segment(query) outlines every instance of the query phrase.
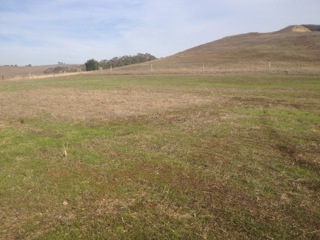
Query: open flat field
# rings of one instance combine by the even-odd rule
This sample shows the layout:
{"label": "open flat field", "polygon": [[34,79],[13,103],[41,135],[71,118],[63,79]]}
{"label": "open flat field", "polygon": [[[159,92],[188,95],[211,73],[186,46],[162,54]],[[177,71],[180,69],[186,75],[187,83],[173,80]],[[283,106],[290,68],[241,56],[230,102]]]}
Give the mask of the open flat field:
{"label": "open flat field", "polygon": [[0,81],[0,239],[320,239],[320,75],[229,75],[149,76],[121,76],[87,75],[40,79]]}

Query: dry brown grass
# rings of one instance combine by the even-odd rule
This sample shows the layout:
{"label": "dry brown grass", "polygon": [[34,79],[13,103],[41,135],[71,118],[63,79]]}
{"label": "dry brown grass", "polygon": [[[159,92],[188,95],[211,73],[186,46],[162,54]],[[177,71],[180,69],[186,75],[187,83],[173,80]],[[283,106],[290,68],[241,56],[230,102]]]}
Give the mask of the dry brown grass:
{"label": "dry brown grass", "polygon": [[14,76],[21,75],[29,75],[29,73],[33,75],[34,74],[43,74],[44,71],[49,68],[53,66],[51,65],[44,65],[42,66],[35,66],[29,67],[25,66],[25,67],[20,66],[14,67],[16,66],[0,66],[0,75],[4,75],[11,78]]}
{"label": "dry brown grass", "polygon": [[137,65],[133,65],[118,69],[114,69],[114,72],[130,72],[140,71],[178,73],[176,72],[195,73],[247,72],[292,73],[319,73],[320,59],[320,32],[293,32],[290,26],[290,30],[286,29],[277,32],[269,33],[251,33],[227,37],[219,40],[201,45],[162,59]]}
{"label": "dry brown grass", "polygon": [[[59,65],[42,65],[40,66],[30,66],[32,67],[24,66],[16,66],[18,67],[12,66],[0,66],[0,81],[6,80],[23,79],[36,79],[50,77],[57,77],[61,76],[76,75],[81,73],[70,73],[50,74],[44,74],[44,71],[50,68],[54,68],[58,66]],[[62,65],[71,67],[75,65]]]}
{"label": "dry brown grass", "polygon": [[39,90],[33,90],[14,92],[3,92],[0,97],[1,114],[10,118],[29,118],[48,114],[55,118],[67,118],[75,120],[83,120],[106,121],[118,118],[126,118],[132,116],[137,116],[157,113],[170,110],[170,109],[188,107],[211,103],[218,104],[221,100],[216,96],[212,95],[202,96],[193,92],[178,89],[174,90],[141,90],[137,89],[119,90],[90,90],[68,89],[41,89]]}

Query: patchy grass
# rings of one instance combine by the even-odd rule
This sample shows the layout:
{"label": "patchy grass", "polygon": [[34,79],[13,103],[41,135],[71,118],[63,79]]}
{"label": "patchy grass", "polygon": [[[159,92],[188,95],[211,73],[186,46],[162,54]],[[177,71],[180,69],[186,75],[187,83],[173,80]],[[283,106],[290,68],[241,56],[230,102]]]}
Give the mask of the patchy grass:
{"label": "patchy grass", "polygon": [[320,237],[320,176],[320,79],[316,76],[235,75],[205,76],[105,76],[100,75],[25,81],[4,82],[0,83],[0,235],[7,239],[185,239],[316,239]]}

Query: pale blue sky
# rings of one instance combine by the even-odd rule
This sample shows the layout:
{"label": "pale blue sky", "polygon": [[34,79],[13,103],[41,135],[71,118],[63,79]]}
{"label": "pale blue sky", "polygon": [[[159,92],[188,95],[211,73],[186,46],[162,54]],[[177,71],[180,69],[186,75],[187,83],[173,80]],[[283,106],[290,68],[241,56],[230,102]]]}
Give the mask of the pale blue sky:
{"label": "pale blue sky", "polygon": [[227,36],[249,32],[267,32],[279,30],[289,25],[296,24],[320,24],[320,0],[197,0],[89,0],[0,0],[0,65],[11,64],[24,65],[28,64],[37,65],[56,64],[57,62],[76,63],[83,63],[87,60],[93,58],[97,60],[108,59],[117,56],[148,52],[158,57],[165,57],[186,49]]}

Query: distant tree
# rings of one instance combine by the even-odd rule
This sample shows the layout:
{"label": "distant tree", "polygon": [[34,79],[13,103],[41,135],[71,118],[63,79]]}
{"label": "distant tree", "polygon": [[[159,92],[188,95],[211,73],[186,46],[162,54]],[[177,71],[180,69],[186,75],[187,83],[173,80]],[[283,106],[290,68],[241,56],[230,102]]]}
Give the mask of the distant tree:
{"label": "distant tree", "polygon": [[86,71],[91,71],[98,70],[99,68],[99,62],[93,59],[88,60],[85,64],[86,68]]}

